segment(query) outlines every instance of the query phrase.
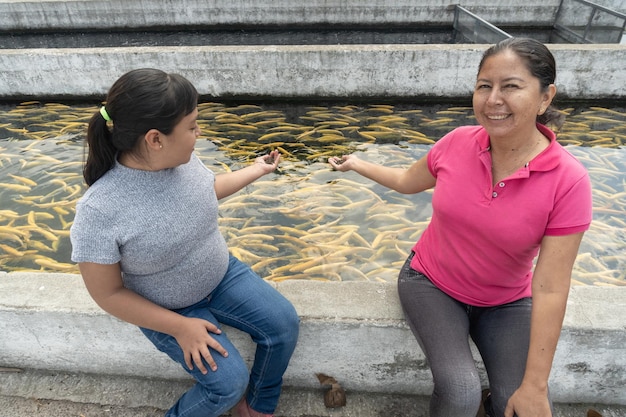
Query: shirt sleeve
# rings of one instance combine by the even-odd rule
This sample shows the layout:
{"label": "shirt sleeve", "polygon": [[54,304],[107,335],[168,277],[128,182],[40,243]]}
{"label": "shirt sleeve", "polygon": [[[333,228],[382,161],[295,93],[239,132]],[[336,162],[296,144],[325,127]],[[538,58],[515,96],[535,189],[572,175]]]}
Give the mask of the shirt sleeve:
{"label": "shirt sleeve", "polygon": [[456,134],[456,130],[453,130],[445,135],[440,139],[435,142],[429,151],[427,155],[427,165],[430,172],[433,177],[437,178],[438,166],[442,158],[444,158],[447,151],[451,144],[452,138]]}
{"label": "shirt sleeve", "polygon": [[90,262],[104,264],[113,264],[119,262],[121,258],[120,251],[116,235],[116,228],[109,218],[96,209],[86,204],[79,203],[76,208],[76,215],[70,233],[72,248],[71,260],[78,263],[83,262]]}
{"label": "shirt sleeve", "polygon": [[549,218],[547,226],[545,231],[545,235],[554,236],[561,236],[570,234],[583,232],[589,229],[592,219],[592,203],[591,182],[586,170],[582,176],[569,187],[563,191],[555,202],[554,208]]}

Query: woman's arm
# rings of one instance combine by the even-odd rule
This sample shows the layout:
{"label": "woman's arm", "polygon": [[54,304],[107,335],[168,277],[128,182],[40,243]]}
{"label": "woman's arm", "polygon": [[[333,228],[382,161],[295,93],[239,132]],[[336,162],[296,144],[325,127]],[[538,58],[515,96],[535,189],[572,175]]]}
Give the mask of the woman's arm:
{"label": "woman's arm", "polygon": [[377,164],[361,160],[356,155],[348,155],[341,158],[333,157],[329,159],[329,162],[334,169],[340,171],[347,171],[352,170],[365,177],[378,183],[379,184],[404,194],[412,194],[420,192],[435,186],[436,179],[432,175],[427,166],[427,156],[423,157],[411,165],[408,169],[387,167]]}
{"label": "woman's arm", "polygon": [[194,363],[202,373],[208,373],[201,359],[205,359],[213,370],[217,369],[209,350],[209,346],[226,357],[228,352],[208,333],[222,333],[215,325],[205,320],[186,317],[155,304],[123,286],[119,264],[79,263],[79,268],[89,294],[100,307],[110,314],[122,320],[138,326],[168,334],[174,337],[184,351],[186,364],[192,370]]}
{"label": "woman's arm", "polygon": [[218,200],[229,196],[240,190],[244,187],[261,177],[276,170],[280,160],[280,154],[276,149],[267,155],[255,159],[255,163],[239,170],[227,173],[217,175],[215,179],[215,189]]}
{"label": "woman's arm", "polygon": [[532,416],[537,417],[547,417],[551,416],[548,399],[548,381],[557,344],[560,334],[570,287],[571,274],[583,233],[563,236],[545,236],[542,242],[538,260],[533,276],[532,293],[533,302],[532,306],[530,343],[525,373],[522,383],[518,389],[510,398],[505,413],[505,417],[513,417],[514,411],[518,417]]}

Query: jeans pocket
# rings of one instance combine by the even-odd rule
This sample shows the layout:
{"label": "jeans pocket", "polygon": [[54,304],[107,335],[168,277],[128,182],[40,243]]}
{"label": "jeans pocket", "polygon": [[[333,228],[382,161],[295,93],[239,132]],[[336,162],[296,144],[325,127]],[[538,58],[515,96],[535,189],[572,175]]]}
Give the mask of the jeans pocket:
{"label": "jeans pocket", "polygon": [[429,279],[422,273],[416,270],[411,267],[411,262],[414,256],[414,252],[411,253],[405,262],[399,274],[398,279],[399,282],[413,282],[425,280]]}

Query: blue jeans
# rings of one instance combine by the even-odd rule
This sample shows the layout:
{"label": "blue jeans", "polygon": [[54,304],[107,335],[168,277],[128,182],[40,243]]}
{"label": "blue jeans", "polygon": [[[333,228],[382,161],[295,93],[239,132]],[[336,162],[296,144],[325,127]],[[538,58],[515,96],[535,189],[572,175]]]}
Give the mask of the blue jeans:
{"label": "blue jeans", "polygon": [[205,362],[208,372],[205,376],[194,366],[193,371],[187,368],[181,348],[172,336],[144,328],[140,329],[156,347],[178,363],[196,379],[197,383],[179,399],[175,405],[166,413],[166,417],[217,417],[232,408],[245,393],[250,407],[262,413],[273,413],[277,405],[282,385],[282,378],[296,345],[299,331],[299,318],[291,303],[243,263],[231,255],[227,272],[215,290],[205,299],[194,305],[173,311],[185,316],[204,319],[216,325],[224,324],[247,332],[256,344],[256,351],[253,365],[249,373],[246,363],[224,333],[211,335],[228,351],[229,356],[225,358],[213,351],[212,355],[217,365],[217,370],[212,372]]}
{"label": "blue jeans", "polygon": [[473,340],[481,356],[488,375],[491,394],[492,417],[503,416],[508,399],[520,385],[524,374],[529,345],[532,299],[524,298],[504,305],[492,307],[476,307],[461,303],[439,290],[426,276],[410,267],[411,255],[403,266],[398,279],[398,289],[401,303],[408,322],[427,359],[433,375],[434,389],[430,404],[430,417],[475,417],[478,410],[481,398],[481,381],[470,349],[469,338]]}

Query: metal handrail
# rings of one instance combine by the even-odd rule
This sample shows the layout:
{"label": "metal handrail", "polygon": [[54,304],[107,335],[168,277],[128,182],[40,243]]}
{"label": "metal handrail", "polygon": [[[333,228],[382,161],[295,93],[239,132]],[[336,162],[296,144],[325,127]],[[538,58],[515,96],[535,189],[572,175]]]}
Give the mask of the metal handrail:
{"label": "metal handrail", "polygon": [[[555,20],[554,27],[556,30],[564,32],[572,36],[582,43],[594,43],[589,38],[590,31],[592,26],[592,22],[598,10],[623,20],[622,23],[620,38],[617,43],[619,43],[624,40],[624,32],[626,29],[626,14],[621,13],[603,6],[591,2],[586,0],[561,0]],[[586,23],[584,33],[581,35],[570,29],[570,28],[559,23],[559,18],[563,12],[564,7],[563,6],[566,1],[576,2],[592,8],[591,13]]]}
{"label": "metal handrail", "polygon": [[509,34],[471,12],[460,5],[456,5],[453,26],[454,30],[461,33],[466,36],[468,35],[464,32],[459,20],[461,14],[464,14],[470,17],[474,23],[473,32],[472,34],[474,38],[473,41],[475,42],[479,35],[478,30],[482,30],[490,33],[495,36],[496,40],[493,40],[487,43],[495,43],[500,40],[512,37],[513,36]]}

